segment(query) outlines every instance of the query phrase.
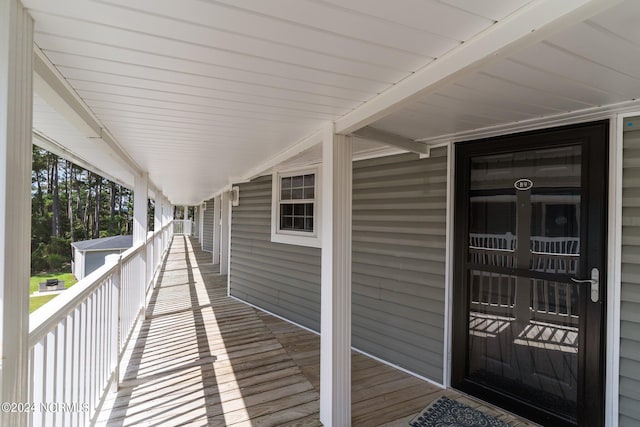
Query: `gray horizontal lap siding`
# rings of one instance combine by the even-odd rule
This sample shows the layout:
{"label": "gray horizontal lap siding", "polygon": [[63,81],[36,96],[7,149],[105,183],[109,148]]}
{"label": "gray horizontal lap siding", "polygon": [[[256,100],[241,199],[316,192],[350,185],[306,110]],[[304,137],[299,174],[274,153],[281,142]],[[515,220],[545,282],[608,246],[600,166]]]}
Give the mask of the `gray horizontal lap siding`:
{"label": "gray horizontal lap siding", "polygon": [[320,249],[275,243],[271,243],[271,176],[266,176],[240,185],[240,205],[233,208],[232,218],[231,273],[230,281],[232,295],[318,332],[320,325]]}
{"label": "gray horizontal lap siding", "polygon": [[[435,149],[431,158],[419,160],[413,153],[355,162],[353,174],[353,254],[352,339],[354,347],[423,376],[441,382],[443,357],[446,194],[446,149]],[[240,186],[241,202],[232,213],[231,286],[232,295],[315,330],[319,331],[320,301],[320,249],[270,243],[271,177],[263,177]]]}
{"label": "gray horizontal lap siding", "polygon": [[203,237],[202,246],[203,250],[208,251],[213,251],[213,245],[214,223],[214,199],[212,199],[205,201],[206,207],[203,214]]}
{"label": "gray horizontal lap siding", "polygon": [[446,148],[434,149],[430,158],[419,159],[413,154],[401,155],[354,162],[353,175],[353,213],[352,340],[354,347],[438,382],[443,381],[445,258],[446,236],[446,191],[447,167]]}
{"label": "gray horizontal lap siding", "polygon": [[620,367],[619,425],[623,427],[640,425],[640,131],[625,133],[624,152],[623,185],[622,275],[621,282]]}

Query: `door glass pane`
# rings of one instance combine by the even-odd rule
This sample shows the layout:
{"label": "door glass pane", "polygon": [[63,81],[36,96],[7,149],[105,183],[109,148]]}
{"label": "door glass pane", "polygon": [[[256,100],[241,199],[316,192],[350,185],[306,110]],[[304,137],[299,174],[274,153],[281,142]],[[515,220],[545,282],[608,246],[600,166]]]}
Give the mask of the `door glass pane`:
{"label": "door glass pane", "polygon": [[[469,292],[468,379],[575,421],[577,404],[578,356],[579,285],[518,277],[475,270],[470,270]],[[524,310],[517,309],[520,300],[528,300]]]}
{"label": "door glass pane", "polygon": [[[468,379],[572,420],[576,419],[577,397],[580,287],[569,279],[580,271],[581,147],[577,145],[472,158],[469,195],[468,304],[469,309],[468,354]],[[520,276],[514,269],[524,272]]]}
{"label": "door glass pane", "polygon": [[[469,229],[469,261],[473,263],[480,261],[487,264],[506,267],[515,267],[555,273],[576,274],[579,267],[580,243],[581,171],[581,145],[476,157],[471,162]],[[530,244],[517,252],[519,239]]]}

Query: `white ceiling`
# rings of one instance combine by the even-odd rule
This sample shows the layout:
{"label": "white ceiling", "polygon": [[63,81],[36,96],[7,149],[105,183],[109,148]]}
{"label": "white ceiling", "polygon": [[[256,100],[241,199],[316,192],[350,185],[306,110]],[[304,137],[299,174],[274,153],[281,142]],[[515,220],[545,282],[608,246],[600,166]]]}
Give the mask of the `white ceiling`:
{"label": "white ceiling", "polygon": [[[66,158],[83,167],[121,184],[130,186],[134,181],[134,174],[126,164],[113,152],[105,152],[104,148],[97,149],[97,141],[84,135],[36,93],[34,97],[34,103],[33,107],[35,143],[62,157]],[[89,164],[85,159],[92,159],[97,151],[101,153],[99,160],[96,164]]]}
{"label": "white ceiling", "polygon": [[[23,0],[35,20],[36,44],[125,151],[175,205],[196,204],[210,197],[213,193],[324,126],[358,109],[440,59],[482,36],[533,0],[397,0],[392,2],[364,0],[116,0]],[[640,96],[640,2],[630,0],[581,24],[557,32],[549,38],[459,77],[371,125],[413,139],[435,139],[466,131],[628,101]],[[37,99],[33,126],[66,148],[81,147],[82,136],[53,130],[52,113],[43,100]],[[122,170],[122,163],[102,161],[99,150],[75,153],[131,185],[133,174]]]}
{"label": "white ceiling", "polygon": [[397,132],[408,137],[427,140],[480,128],[521,121],[626,102],[640,98],[640,2],[629,0],[622,4],[507,57],[482,68],[421,99],[413,105],[379,121],[375,127]]}

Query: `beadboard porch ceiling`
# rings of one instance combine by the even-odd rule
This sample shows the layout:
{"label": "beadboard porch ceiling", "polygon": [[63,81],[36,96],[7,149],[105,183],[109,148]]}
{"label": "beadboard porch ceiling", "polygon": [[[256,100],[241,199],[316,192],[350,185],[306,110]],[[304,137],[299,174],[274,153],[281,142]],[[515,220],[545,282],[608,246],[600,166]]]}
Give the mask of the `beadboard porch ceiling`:
{"label": "beadboard porch ceiling", "polygon": [[[99,168],[104,174],[132,187],[135,168],[148,172],[152,185],[177,205],[201,203],[222,188],[321,129],[327,122],[335,122],[338,130],[352,131],[365,124],[413,139],[431,141],[470,131],[612,105],[631,105],[640,95],[640,4],[634,0],[567,0],[560,3],[547,0],[398,0],[393,2],[360,0],[84,0],[22,0],[35,20],[35,44],[100,123],[100,133],[91,135],[68,120],[54,120],[56,114],[65,117],[47,98],[47,91],[36,85],[34,127],[39,140],[58,146],[60,151]],[[544,22],[550,23],[532,36],[514,33],[514,23]],[[419,91],[396,103],[417,79]],[[487,48],[486,56],[475,61],[473,54]],[[543,14],[554,14],[560,18],[546,19]],[[123,151],[130,161],[117,158]],[[103,134],[113,136],[107,145]],[[505,49],[494,41],[499,38]]]}

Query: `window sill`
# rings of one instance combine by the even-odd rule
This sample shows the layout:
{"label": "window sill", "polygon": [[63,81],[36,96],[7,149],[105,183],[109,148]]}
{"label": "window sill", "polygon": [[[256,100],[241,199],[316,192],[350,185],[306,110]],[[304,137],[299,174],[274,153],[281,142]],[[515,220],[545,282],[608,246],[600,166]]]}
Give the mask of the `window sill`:
{"label": "window sill", "polygon": [[303,246],[308,247],[321,248],[320,238],[316,236],[315,237],[287,234],[272,233],[271,238],[271,242],[278,243],[294,245]]}

